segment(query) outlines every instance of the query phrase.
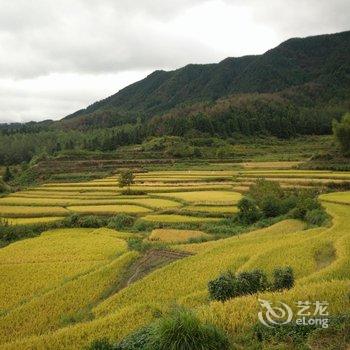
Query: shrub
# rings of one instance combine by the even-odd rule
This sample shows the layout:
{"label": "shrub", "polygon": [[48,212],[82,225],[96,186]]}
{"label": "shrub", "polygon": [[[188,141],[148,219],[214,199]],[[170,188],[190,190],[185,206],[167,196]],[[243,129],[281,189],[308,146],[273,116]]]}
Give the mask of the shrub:
{"label": "shrub", "polygon": [[251,224],[257,221],[261,218],[261,213],[256,204],[255,201],[249,198],[245,197],[240,200],[237,205],[239,212],[237,217],[240,222],[244,224]]}
{"label": "shrub", "polygon": [[328,218],[328,216],[323,210],[319,209],[315,209],[308,211],[305,216],[305,219],[309,224],[319,226],[323,225],[327,220]]}
{"label": "shrub", "polygon": [[124,339],[113,348],[116,350],[142,350],[149,349],[148,345],[150,341],[151,327],[152,326],[148,326],[140,329],[131,334]]}
{"label": "shrub", "polygon": [[124,214],[118,214],[110,219],[108,223],[108,228],[119,230],[127,228],[129,228],[134,225],[135,218],[132,216]]}
{"label": "shrub", "polygon": [[278,182],[265,180],[266,179],[258,179],[256,183],[250,186],[250,188],[248,194],[257,204],[261,209],[262,205],[266,198],[270,197],[272,198],[281,199],[284,195],[284,194],[283,190]]}
{"label": "shrub", "polygon": [[3,181],[7,182],[13,179],[13,174],[11,172],[9,167],[7,166],[5,170],[5,172],[2,177],[3,179]]}
{"label": "shrub", "polygon": [[298,198],[296,195],[292,194],[288,196],[281,201],[281,214],[285,214],[287,213],[294,208],[295,208],[298,202]]}
{"label": "shrub", "polygon": [[115,348],[109,341],[108,339],[100,339],[92,342],[92,343],[88,348],[87,346],[87,350],[114,350]]}
{"label": "shrub", "polygon": [[242,272],[237,276],[238,288],[239,295],[253,294],[267,289],[268,285],[266,274],[262,271],[257,269],[258,270],[254,270],[247,272]]}
{"label": "shrub", "polygon": [[78,225],[79,227],[92,228],[98,228],[103,226],[104,225],[104,221],[100,218],[98,216],[90,215],[88,216],[81,216],[78,221]]}
{"label": "shrub", "polygon": [[283,213],[281,200],[276,197],[268,196],[261,203],[261,209],[265,217],[274,217],[278,216]]}
{"label": "shrub", "polygon": [[276,268],[273,273],[274,279],[273,287],[274,289],[275,290],[291,289],[294,285],[294,274],[292,269],[289,265],[288,267],[284,267]]}
{"label": "shrub", "polygon": [[179,309],[168,316],[162,318],[155,322],[152,328],[150,338],[149,349],[156,350],[201,350],[205,349],[212,350],[229,350],[229,342],[225,333],[214,325],[207,323],[203,323],[197,318],[193,312],[181,309]]}
{"label": "shrub", "polygon": [[0,179],[0,194],[6,193],[10,191],[12,189],[9,186]]}
{"label": "shrub", "polygon": [[235,296],[236,292],[235,283],[235,276],[229,271],[228,271],[217,278],[211,281],[209,281],[208,286],[209,295],[212,300],[224,301],[229,299]]}
{"label": "shrub", "polygon": [[134,230],[139,232],[152,231],[155,226],[155,224],[154,223],[141,220],[137,220],[134,224],[132,228]]}
{"label": "shrub", "polygon": [[92,215],[84,216],[74,213],[66,217],[63,221],[63,225],[67,227],[73,227],[98,228],[103,226],[106,224],[106,220],[102,217]]}
{"label": "shrub", "polygon": [[128,187],[128,191],[130,191],[130,187],[134,182],[134,175],[132,171],[130,170],[125,170],[121,172],[118,179],[118,184],[120,188],[122,188],[126,186]]}
{"label": "shrub", "polygon": [[313,192],[309,191],[305,191],[307,192],[300,193],[300,195],[298,198],[297,203],[295,208],[291,210],[290,214],[293,218],[298,219],[305,219],[306,213],[314,209],[321,209],[321,205],[320,204],[317,200],[317,194]]}
{"label": "shrub", "polygon": [[223,274],[216,279],[213,280],[208,283],[208,287],[210,298],[213,300],[224,301],[229,299],[235,297],[243,295],[252,294],[257,293],[255,292],[266,290],[268,286],[268,283],[266,275],[263,271],[259,270],[254,270],[247,272],[241,272],[236,276],[230,272]]}
{"label": "shrub", "polygon": [[343,116],[341,122],[339,122],[335,120],[333,122],[333,130],[334,136],[340,147],[345,156],[350,154],[350,113],[348,113]]}

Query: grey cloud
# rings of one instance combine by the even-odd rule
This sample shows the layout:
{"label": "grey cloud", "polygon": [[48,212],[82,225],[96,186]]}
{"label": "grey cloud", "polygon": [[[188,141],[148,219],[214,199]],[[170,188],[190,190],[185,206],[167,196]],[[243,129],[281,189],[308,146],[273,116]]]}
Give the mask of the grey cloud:
{"label": "grey cloud", "polygon": [[222,0],[226,3],[232,6],[243,6],[250,9],[253,14],[256,21],[274,29],[282,39],[298,36],[305,36],[349,30],[350,0],[271,0],[267,1],[255,0]]}
{"label": "grey cloud", "polygon": [[[265,48],[253,42],[258,30],[267,28],[269,33],[273,33],[266,40],[266,50],[286,38],[347,30],[350,5],[349,0],[271,0],[267,1],[255,0],[0,0],[0,121],[41,119],[64,116],[92,102],[116,91],[131,80],[119,80],[118,75],[138,71],[149,72],[155,69],[172,69],[193,62],[201,63],[217,61],[227,54],[240,53],[247,49],[254,51],[258,47]],[[198,8],[207,5],[214,7],[223,4],[231,6],[233,10],[244,8],[253,18],[251,33],[245,33],[246,37],[242,38],[243,33],[232,29],[226,17],[227,26],[223,26],[224,33],[210,29],[214,34],[214,42],[219,35],[220,46],[214,46],[202,38],[201,28],[190,28],[191,22]],[[74,86],[70,89],[69,82],[63,81],[57,82],[52,78],[46,81],[41,90],[37,88],[37,80],[56,74],[62,77],[72,72],[77,76],[90,76],[84,83],[98,86],[83,86],[79,85],[82,80],[73,77],[71,82]],[[184,32],[178,29],[174,23],[192,10],[191,17]],[[219,11],[216,18],[209,13],[202,23],[214,26],[221,20]],[[108,74],[115,76],[115,81],[104,82],[101,77]],[[247,45],[232,52],[237,42],[244,44],[246,40]],[[12,81],[12,85],[3,82],[7,79]],[[254,23],[259,23],[260,27],[254,27]]]}

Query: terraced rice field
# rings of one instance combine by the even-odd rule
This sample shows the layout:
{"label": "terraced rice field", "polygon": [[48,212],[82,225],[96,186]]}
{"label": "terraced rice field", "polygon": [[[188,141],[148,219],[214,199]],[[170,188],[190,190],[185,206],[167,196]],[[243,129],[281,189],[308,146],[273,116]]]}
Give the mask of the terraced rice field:
{"label": "terraced rice field", "polygon": [[146,208],[140,206],[132,205],[96,205],[92,206],[74,206],[68,207],[69,210],[76,213],[93,214],[114,215],[120,213],[145,213],[150,212],[150,210]]}
{"label": "terraced rice field", "polygon": [[[141,224],[157,224],[160,230],[120,232],[105,228],[59,229],[44,232],[38,237],[18,241],[0,249],[0,349],[53,349],[84,349],[94,340],[106,337],[114,341],[121,339],[134,330],[150,323],[160,311],[168,311],[175,303],[194,309],[202,320],[213,322],[223,328],[232,341],[244,336],[257,324],[258,298],[274,301],[284,301],[296,311],[295,300],[327,300],[331,316],[350,313],[350,192],[337,192],[320,195],[320,200],[333,220],[329,227],[309,228],[301,221],[288,219],[268,227],[239,235],[215,240],[197,228],[223,220],[215,215],[235,215],[237,203],[242,195],[234,190],[263,176],[293,186],[305,180],[310,181],[310,186],[323,186],[330,181],[350,181],[349,173],[321,171],[299,171],[291,169],[250,170],[248,165],[245,171],[182,171],[150,172],[136,175],[136,188],[146,192],[140,196],[122,196],[115,183],[115,177],[74,184],[48,184],[0,198],[0,216],[13,225],[23,225],[58,220],[72,213],[107,215],[111,216],[121,213],[135,214]],[[296,287],[280,292],[266,292],[232,299],[224,303],[209,301],[207,282],[226,270],[243,271],[259,268],[265,270],[271,279],[274,267],[292,266],[296,279]],[[130,268],[142,254],[130,249],[126,239],[135,237],[152,244],[163,242],[176,251],[187,252],[191,255],[154,270],[130,285],[124,281]],[[184,229],[186,224],[197,229]]]}
{"label": "terraced rice field", "polygon": [[242,197],[240,193],[235,193],[228,191],[187,191],[189,192],[167,193],[162,193],[158,195],[163,196],[180,199],[191,203],[210,204],[214,203],[215,204],[224,204],[229,205],[229,204],[233,205],[237,203]]}
{"label": "terraced rice field", "polygon": [[231,214],[237,213],[239,209],[235,206],[222,206],[204,205],[200,205],[192,206],[190,205],[183,208],[187,211],[199,212],[212,213]]}
{"label": "terraced rice field", "polygon": [[185,223],[202,222],[217,221],[221,219],[211,218],[198,217],[182,215],[170,214],[171,215],[163,214],[159,214],[157,215],[147,215],[142,218],[143,220],[147,221],[165,223]]}
{"label": "terraced rice field", "polygon": [[207,238],[211,237],[207,234],[203,232],[194,230],[186,230],[166,229],[154,229],[149,236],[149,240],[159,241],[171,243],[179,243],[188,241],[189,239],[198,238]]}

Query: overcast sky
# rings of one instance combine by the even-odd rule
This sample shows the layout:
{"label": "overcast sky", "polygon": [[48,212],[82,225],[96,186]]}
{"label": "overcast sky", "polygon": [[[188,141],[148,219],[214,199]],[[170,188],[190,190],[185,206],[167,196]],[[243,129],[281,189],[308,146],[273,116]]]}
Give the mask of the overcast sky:
{"label": "overcast sky", "polygon": [[229,56],[240,56],[248,54],[260,54],[289,38],[349,30],[350,0],[132,0],[0,0],[0,122],[58,119],[118,91],[123,87],[142,78],[156,69],[174,69],[189,63],[202,63],[217,62]]}

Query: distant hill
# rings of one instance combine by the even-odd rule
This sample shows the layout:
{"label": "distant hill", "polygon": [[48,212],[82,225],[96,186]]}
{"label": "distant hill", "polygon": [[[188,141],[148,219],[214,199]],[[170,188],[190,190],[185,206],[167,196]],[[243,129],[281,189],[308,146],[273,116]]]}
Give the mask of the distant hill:
{"label": "distant hill", "polygon": [[135,121],[137,117],[148,119],[156,115],[160,115],[180,106],[201,102],[210,102],[225,98],[232,99],[232,95],[240,94],[265,93],[276,93],[301,86],[317,85],[322,91],[321,102],[327,101],[335,97],[343,99],[348,97],[346,93],[350,86],[350,31],[340,33],[290,39],[261,55],[232,58],[227,58],[217,64],[190,64],[182,68],[172,71],[156,71],[140,81],[126,87],[115,94],[103,100],[97,102],[64,118],[62,123],[73,126],[81,124],[106,126],[122,124],[131,121]]}

